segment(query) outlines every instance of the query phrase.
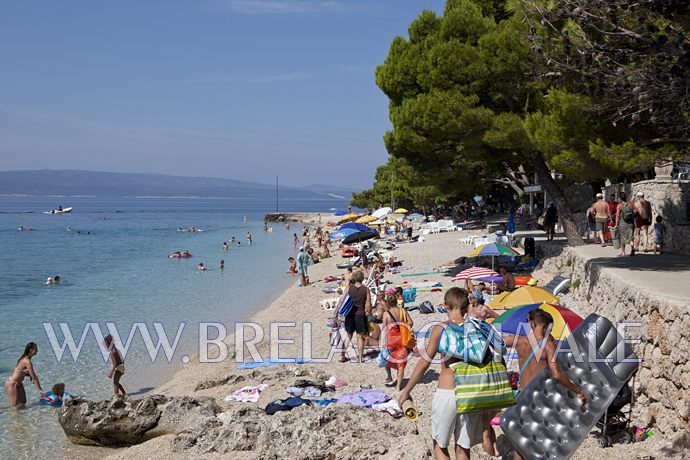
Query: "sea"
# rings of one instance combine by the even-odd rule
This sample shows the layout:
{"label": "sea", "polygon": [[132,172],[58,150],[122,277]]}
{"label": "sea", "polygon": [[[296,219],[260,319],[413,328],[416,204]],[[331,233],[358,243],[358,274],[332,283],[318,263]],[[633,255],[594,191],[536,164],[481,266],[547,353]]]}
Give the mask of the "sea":
{"label": "sea", "polygon": [[[296,280],[285,272],[288,266],[287,258],[295,253],[293,234],[301,235],[301,224],[270,224],[272,232],[263,231],[263,214],[277,210],[275,201],[228,199],[97,198],[87,197],[0,197],[0,374],[4,382],[11,373],[27,342],[37,342],[39,351],[32,364],[44,390],[61,381],[70,394],[95,400],[112,397],[113,387],[107,376],[112,366],[103,356],[97,333],[107,335],[113,328],[124,342],[131,340],[125,357],[126,373],[121,382],[132,397],[148,393],[171,377],[189,357],[199,353],[199,330],[204,329],[210,339],[233,331],[234,322],[241,321],[268,304]],[[0,458],[45,458],[66,457],[70,448],[57,420],[56,409],[38,403],[39,392],[26,377],[24,382],[28,403],[22,410],[8,409],[7,394],[0,390]],[[280,211],[327,212],[345,207],[345,200],[282,201],[278,203]],[[144,336],[148,334],[152,345],[161,334],[172,344],[179,331],[178,345],[173,351],[160,347],[154,360]],[[187,250],[193,255],[187,259],[170,259],[169,253]],[[70,214],[46,214],[59,206],[74,208]],[[47,277],[61,277],[61,285],[46,285]],[[226,252],[222,246],[234,237],[241,245],[231,244]],[[199,232],[178,232],[191,226],[204,230]],[[248,246],[245,235],[250,232],[254,243]],[[203,273],[196,268],[201,261],[208,269]],[[226,261],[224,270],[219,269],[220,260]],[[64,344],[71,335],[71,347]],[[20,226],[33,230],[20,231]]]}

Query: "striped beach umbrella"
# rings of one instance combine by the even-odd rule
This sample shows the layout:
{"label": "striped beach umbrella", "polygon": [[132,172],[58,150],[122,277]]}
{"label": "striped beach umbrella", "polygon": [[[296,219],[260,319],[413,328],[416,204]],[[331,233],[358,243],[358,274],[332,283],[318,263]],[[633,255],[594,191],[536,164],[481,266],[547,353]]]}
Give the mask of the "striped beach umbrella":
{"label": "striped beach umbrella", "polygon": [[481,245],[476,248],[468,255],[469,257],[492,256],[513,256],[520,255],[518,251],[508,246],[498,243],[494,242]]}
{"label": "striped beach umbrella", "polygon": [[462,271],[452,278],[452,281],[464,281],[470,279],[476,279],[486,277],[497,276],[497,273],[493,270],[483,267],[472,267]]}

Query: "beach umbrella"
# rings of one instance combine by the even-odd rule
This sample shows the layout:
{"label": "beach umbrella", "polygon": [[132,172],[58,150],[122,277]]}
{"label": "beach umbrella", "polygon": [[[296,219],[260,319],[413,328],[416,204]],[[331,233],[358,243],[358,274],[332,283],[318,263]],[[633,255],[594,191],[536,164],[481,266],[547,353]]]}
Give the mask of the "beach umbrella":
{"label": "beach umbrella", "polygon": [[394,211],[392,211],[396,214],[407,214],[410,212],[407,209],[403,208],[398,208]]}
{"label": "beach umbrella", "polygon": [[490,269],[482,267],[472,267],[462,271],[452,278],[452,281],[464,281],[470,279],[478,279],[484,277],[496,276],[498,274],[496,272]]}
{"label": "beach umbrella", "polygon": [[331,239],[343,239],[351,235],[360,231],[361,230],[359,230],[355,228],[342,228],[337,231],[329,235],[330,240]]}
{"label": "beach umbrella", "polygon": [[353,221],[360,217],[360,214],[346,214],[339,219],[339,223]]}
{"label": "beach umbrella", "polygon": [[388,207],[384,207],[378,209],[374,211],[371,215],[377,218],[379,218],[383,217],[392,212],[392,208]]}
{"label": "beach umbrella", "polygon": [[[481,245],[474,249],[468,256],[471,257],[491,256],[492,264],[492,271],[494,266],[494,257],[499,256],[515,256],[520,254],[515,250],[505,245],[498,243],[494,242]],[[493,288],[493,281],[492,286]]]}
{"label": "beach umbrella", "polygon": [[494,309],[506,308],[510,308],[521,305],[529,305],[537,303],[548,303],[557,306],[560,302],[560,298],[555,296],[545,289],[535,286],[527,286],[525,287],[520,287],[512,291],[502,293],[491,301],[488,306]]}
{"label": "beach umbrella", "polygon": [[340,230],[347,229],[353,229],[357,231],[370,231],[374,229],[372,229],[366,225],[360,223],[354,222],[350,222],[343,224],[340,228]]}
{"label": "beach umbrella", "polygon": [[354,221],[357,223],[364,224],[378,220],[378,218],[373,216],[363,216]]}
{"label": "beach umbrella", "polygon": [[490,256],[494,257],[497,256],[513,256],[520,255],[518,251],[508,246],[498,243],[494,242],[481,245],[474,249],[469,255],[469,257],[473,257]]}
{"label": "beach umbrella", "polygon": [[530,330],[527,320],[529,312],[536,309],[541,309],[549,313],[552,317],[554,321],[551,333],[555,340],[564,340],[576,328],[583,322],[582,318],[571,310],[562,306],[545,303],[535,303],[531,304],[513,307],[493,320],[492,324],[500,329],[502,334],[508,334],[526,336]]}
{"label": "beach umbrella", "polygon": [[346,211],[339,211],[334,214],[336,216],[343,216],[348,214],[348,212]]}
{"label": "beach umbrella", "polygon": [[337,208],[330,208],[329,211],[337,211]]}
{"label": "beach umbrella", "polygon": [[359,242],[365,241],[374,238],[378,236],[378,231],[367,227],[369,230],[359,231],[351,234],[343,239],[342,243],[346,245]]}

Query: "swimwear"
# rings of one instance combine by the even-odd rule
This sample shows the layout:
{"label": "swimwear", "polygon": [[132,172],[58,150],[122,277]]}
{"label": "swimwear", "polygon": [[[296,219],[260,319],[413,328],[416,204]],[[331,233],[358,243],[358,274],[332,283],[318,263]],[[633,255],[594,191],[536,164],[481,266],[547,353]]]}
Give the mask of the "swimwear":
{"label": "swimwear", "polygon": [[125,366],[124,364],[120,364],[115,367],[115,371],[119,372],[124,375],[125,373]]}
{"label": "swimwear", "polygon": [[432,438],[441,448],[447,448],[450,443],[451,435],[454,435],[455,443],[463,448],[468,449],[474,445],[482,443],[483,419],[484,413],[480,412],[461,414],[457,413],[456,408],[455,389],[437,389],[432,400],[431,412]]}

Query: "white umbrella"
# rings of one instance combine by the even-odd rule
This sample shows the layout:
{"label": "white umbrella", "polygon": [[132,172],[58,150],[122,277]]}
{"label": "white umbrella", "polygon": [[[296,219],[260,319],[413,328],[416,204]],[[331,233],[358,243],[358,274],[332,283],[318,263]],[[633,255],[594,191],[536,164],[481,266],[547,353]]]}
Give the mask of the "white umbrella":
{"label": "white umbrella", "polygon": [[391,213],[392,209],[389,207],[384,207],[379,209],[378,209],[370,214],[374,217],[380,218],[385,216]]}

